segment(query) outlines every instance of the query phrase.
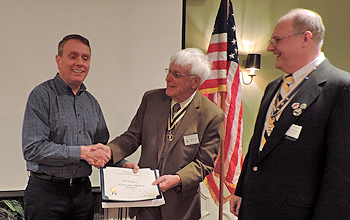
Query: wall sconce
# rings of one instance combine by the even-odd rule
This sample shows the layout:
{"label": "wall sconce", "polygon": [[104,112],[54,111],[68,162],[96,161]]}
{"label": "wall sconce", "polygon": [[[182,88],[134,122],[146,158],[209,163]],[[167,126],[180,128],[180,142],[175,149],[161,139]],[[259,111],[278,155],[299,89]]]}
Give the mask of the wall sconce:
{"label": "wall sconce", "polygon": [[[245,77],[241,70],[242,76],[242,82],[246,85],[248,85],[252,83],[254,75],[256,77],[255,70],[260,70],[261,58],[261,54],[248,54],[245,67],[246,70],[250,70],[250,73],[246,76]],[[248,80],[244,80],[247,79],[248,77]]]}

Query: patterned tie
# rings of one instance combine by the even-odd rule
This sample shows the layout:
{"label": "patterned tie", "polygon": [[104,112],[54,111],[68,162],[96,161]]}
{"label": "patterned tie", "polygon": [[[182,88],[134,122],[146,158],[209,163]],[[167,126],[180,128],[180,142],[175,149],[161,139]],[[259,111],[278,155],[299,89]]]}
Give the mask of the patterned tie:
{"label": "patterned tie", "polygon": [[181,108],[180,104],[178,103],[177,103],[173,106],[172,111],[172,118],[174,118],[174,116]]}
{"label": "patterned tie", "polygon": [[[280,96],[281,94],[282,99],[285,98],[288,93],[290,89],[290,85],[294,82],[293,77],[293,75],[291,74],[287,74],[289,75],[285,75],[284,78],[280,91]],[[279,102],[281,100],[280,98]]]}
{"label": "patterned tie", "polygon": [[260,145],[260,150],[261,152],[268,138],[271,134],[274,128],[274,124],[276,120],[277,121],[283,109],[279,110],[277,108],[278,105],[282,99],[286,97],[286,96],[289,92],[290,88],[290,85],[294,82],[292,74],[289,74],[284,76],[284,79],[281,86],[280,91],[278,94],[274,104],[272,112],[276,112],[277,111],[278,113],[274,115],[271,112],[271,115],[268,120],[268,127],[265,131]]}
{"label": "patterned tie", "polygon": [[168,127],[166,135],[167,140],[172,141],[174,136],[173,133],[174,128],[175,130],[175,125],[179,120],[179,119],[176,115],[176,114],[181,108],[180,104],[178,103],[176,103],[172,108],[171,117],[171,119],[169,115],[168,126]]}

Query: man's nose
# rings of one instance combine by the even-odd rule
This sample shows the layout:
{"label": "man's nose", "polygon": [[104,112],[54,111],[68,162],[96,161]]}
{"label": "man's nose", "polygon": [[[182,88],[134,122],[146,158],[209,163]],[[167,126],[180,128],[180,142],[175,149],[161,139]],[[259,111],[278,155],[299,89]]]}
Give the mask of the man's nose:
{"label": "man's nose", "polygon": [[172,78],[173,76],[171,72],[169,72],[166,76],[165,81],[167,81],[167,82],[172,80]]}
{"label": "man's nose", "polygon": [[271,41],[269,41],[268,44],[267,51],[270,52],[275,49],[276,49],[276,48],[273,42]]}
{"label": "man's nose", "polygon": [[83,58],[79,57],[76,59],[76,64],[80,66],[84,65],[83,64]]}

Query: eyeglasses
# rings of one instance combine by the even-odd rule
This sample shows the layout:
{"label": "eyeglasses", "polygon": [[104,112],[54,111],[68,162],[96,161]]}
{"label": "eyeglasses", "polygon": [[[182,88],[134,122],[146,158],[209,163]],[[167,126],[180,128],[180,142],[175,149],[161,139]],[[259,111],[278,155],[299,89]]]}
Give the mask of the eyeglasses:
{"label": "eyeglasses", "polygon": [[170,68],[166,68],[165,71],[166,74],[168,75],[170,73],[176,78],[178,78],[188,76],[195,76],[195,74],[191,74],[187,75],[188,74],[182,74],[178,72],[174,71],[171,71]]}
{"label": "eyeglasses", "polygon": [[303,34],[306,32],[301,32],[303,33],[300,33],[289,35],[283,37],[279,37],[277,36],[273,37],[268,40],[268,44],[269,46],[271,42],[274,46],[278,46],[276,45],[282,40],[289,37]]}

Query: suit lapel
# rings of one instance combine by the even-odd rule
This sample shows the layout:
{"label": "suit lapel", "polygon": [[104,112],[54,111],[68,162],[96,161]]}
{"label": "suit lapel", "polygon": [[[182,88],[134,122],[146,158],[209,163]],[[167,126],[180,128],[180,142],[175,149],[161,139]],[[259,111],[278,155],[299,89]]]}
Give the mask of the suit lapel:
{"label": "suit lapel", "polygon": [[[256,122],[254,135],[250,144],[250,145],[255,146],[260,146],[260,145],[262,134],[261,132],[263,131],[267,113],[270,105],[283,80],[281,76],[280,78],[276,80],[270,84],[269,85],[266,90],[259,109],[257,118]],[[257,160],[258,158],[259,151],[259,147],[253,147],[252,150],[251,156],[253,160]]]}
{"label": "suit lapel", "polygon": [[158,137],[159,141],[158,150],[158,163],[161,156],[161,154],[163,149],[165,138],[166,133],[167,129],[167,123],[170,113],[171,103],[171,99],[164,93],[162,99],[161,98],[162,102],[160,102],[158,106],[154,106],[158,108],[158,115],[157,115],[154,117],[157,121],[158,119]]}
{"label": "suit lapel", "polygon": [[[264,147],[264,150],[260,153],[259,160],[263,159],[280,141],[283,138],[285,138],[285,134],[292,124],[294,124],[297,119],[303,115],[303,112],[308,110],[308,108],[312,103],[318,96],[322,90],[320,86],[321,84],[326,82],[326,78],[325,74],[323,70],[325,65],[322,65],[313,72],[304,83],[297,93],[291,100],[285,108],[280,117],[279,121],[275,122],[275,127]],[[302,111],[300,115],[293,115],[294,110],[292,107],[293,103],[306,104],[306,109]]]}

